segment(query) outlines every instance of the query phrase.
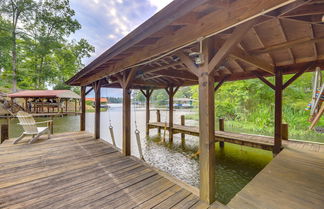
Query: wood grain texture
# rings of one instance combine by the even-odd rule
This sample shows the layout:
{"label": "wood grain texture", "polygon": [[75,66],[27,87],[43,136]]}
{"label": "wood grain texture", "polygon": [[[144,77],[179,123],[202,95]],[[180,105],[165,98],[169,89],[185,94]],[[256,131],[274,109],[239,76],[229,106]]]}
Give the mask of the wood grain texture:
{"label": "wood grain texture", "polygon": [[251,209],[272,208],[280,209],[297,208],[323,208],[324,202],[324,198],[323,194],[324,190],[324,153],[298,151],[290,149],[285,149],[275,157],[273,161],[268,164],[265,168],[229,202],[228,206],[231,208]]}
{"label": "wood grain texture", "polygon": [[183,208],[189,208],[199,201],[200,198],[161,175],[155,170],[141,162],[125,156],[112,146],[99,140],[95,140],[92,134],[85,132],[72,132],[53,135],[51,139],[46,141],[44,136],[35,144],[27,144],[29,139],[24,139],[19,145],[11,145],[13,139],[9,139],[5,143],[0,145],[0,208],[131,208],[135,207],[144,208],[148,207],[165,208],[176,206]]}

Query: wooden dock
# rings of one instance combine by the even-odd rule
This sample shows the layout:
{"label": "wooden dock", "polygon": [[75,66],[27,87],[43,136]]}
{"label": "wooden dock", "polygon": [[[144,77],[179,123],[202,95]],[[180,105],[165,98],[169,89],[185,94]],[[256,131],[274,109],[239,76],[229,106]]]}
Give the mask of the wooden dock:
{"label": "wooden dock", "polygon": [[[215,142],[221,141],[240,145],[272,151],[274,144],[274,138],[269,136],[258,135],[248,134],[235,133],[223,131],[215,131]],[[312,151],[317,151],[320,149],[324,149],[324,147],[317,143],[312,143],[304,141],[292,140],[283,140],[282,143],[283,147],[300,149]],[[195,126],[189,126],[183,125],[173,124],[172,131],[173,129],[173,134],[181,133],[194,136],[199,136],[199,127]],[[147,125],[151,129],[157,128],[169,130],[170,128],[168,124],[161,122],[152,122]]]}
{"label": "wooden dock", "polygon": [[324,145],[321,145],[321,150],[310,152],[303,149],[296,150],[294,149],[285,149],[280,153],[247,185],[230,201],[228,205],[230,208],[251,209],[276,208],[277,209],[288,209],[292,208],[297,209],[304,209],[309,208],[316,209],[323,208],[324,204]]}
{"label": "wooden dock", "polygon": [[[111,145],[101,140],[95,140],[92,134],[84,132],[55,134],[50,140],[45,139],[33,144],[26,144],[27,139],[16,145],[11,144],[12,139],[6,141],[0,145],[0,208],[107,208],[208,208],[209,206],[199,200],[197,195],[186,189],[183,183],[178,184],[170,177],[138,160],[133,157],[125,157]],[[212,208],[227,208],[219,203],[215,203]]]}

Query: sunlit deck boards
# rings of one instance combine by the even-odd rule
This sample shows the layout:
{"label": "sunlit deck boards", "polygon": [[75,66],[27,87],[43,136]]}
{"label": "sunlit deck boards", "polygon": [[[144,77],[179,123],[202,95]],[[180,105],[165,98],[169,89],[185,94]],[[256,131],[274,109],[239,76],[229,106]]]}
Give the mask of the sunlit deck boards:
{"label": "sunlit deck boards", "polygon": [[23,142],[17,145],[12,145],[10,139],[0,146],[0,208],[85,208],[130,208],[134,207],[141,208],[167,208],[171,207],[180,208],[188,208],[192,206],[202,206],[197,196],[164,177],[148,166],[130,157],[125,157],[113,147],[99,140],[95,140],[92,135],[85,132],[56,134],[52,139],[38,142],[30,145]]}
{"label": "sunlit deck boards", "polygon": [[249,209],[271,208],[282,209],[298,208],[302,209],[311,208],[323,208],[324,204],[324,152],[303,152],[290,149],[285,149],[269,164],[248,184],[231,200],[228,206],[232,208]]}

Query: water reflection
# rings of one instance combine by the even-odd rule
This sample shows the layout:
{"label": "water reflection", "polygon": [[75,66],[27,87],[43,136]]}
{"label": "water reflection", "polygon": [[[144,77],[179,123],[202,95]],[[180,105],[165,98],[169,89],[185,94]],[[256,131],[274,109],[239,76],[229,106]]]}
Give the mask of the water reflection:
{"label": "water reflection", "polygon": [[[136,114],[138,128],[141,133],[143,153],[146,162],[194,186],[199,186],[199,162],[198,158],[190,158],[198,149],[198,137],[186,136],[186,144],[185,149],[182,148],[179,134],[175,135],[173,145],[161,143],[156,130],[151,130],[149,135],[153,136],[146,140],[145,133],[145,113],[144,109],[137,109]],[[271,152],[225,143],[225,147],[221,149],[216,143],[216,175],[217,199],[221,202],[225,204],[253,178],[272,158]],[[117,146],[121,149],[122,141],[122,134],[121,130],[122,124],[121,106],[113,106],[109,112],[103,112],[101,115],[101,137],[111,143],[108,127],[109,125],[109,119],[111,119]],[[54,119],[54,131],[55,133],[79,130],[79,116],[69,116],[67,117],[59,117]],[[131,143],[132,151],[132,155],[139,157],[134,130],[134,111],[132,111],[132,139]],[[21,127],[17,126],[17,119],[11,120],[10,137],[16,137],[20,135],[22,131]],[[86,130],[90,132],[94,131],[94,113],[86,113]],[[191,113],[184,111],[174,111],[174,123],[180,123],[180,115]],[[161,120],[166,121],[168,115],[166,111],[161,111]],[[156,122],[156,116],[155,111],[151,111],[151,120]],[[191,121],[186,121],[187,124],[194,124],[197,122]],[[37,121],[46,120],[48,118],[38,118]]]}

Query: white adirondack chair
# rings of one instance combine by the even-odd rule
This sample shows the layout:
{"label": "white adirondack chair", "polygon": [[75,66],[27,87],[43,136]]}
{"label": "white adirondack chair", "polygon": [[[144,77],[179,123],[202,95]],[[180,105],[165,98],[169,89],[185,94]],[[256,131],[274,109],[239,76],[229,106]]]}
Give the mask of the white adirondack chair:
{"label": "white adirondack chair", "polygon": [[[24,130],[24,131],[21,136],[16,139],[13,143],[14,144],[15,144],[26,136],[28,135],[32,135],[33,136],[29,143],[30,144],[37,140],[40,136],[46,133],[47,133],[49,139],[51,133],[50,128],[52,121],[53,120],[44,121],[40,122],[36,122],[33,117],[32,115],[23,111],[19,111],[17,114],[17,118],[19,119],[19,123],[18,124],[22,126]],[[46,123],[47,125],[47,127],[37,127],[37,124],[43,124]]]}

